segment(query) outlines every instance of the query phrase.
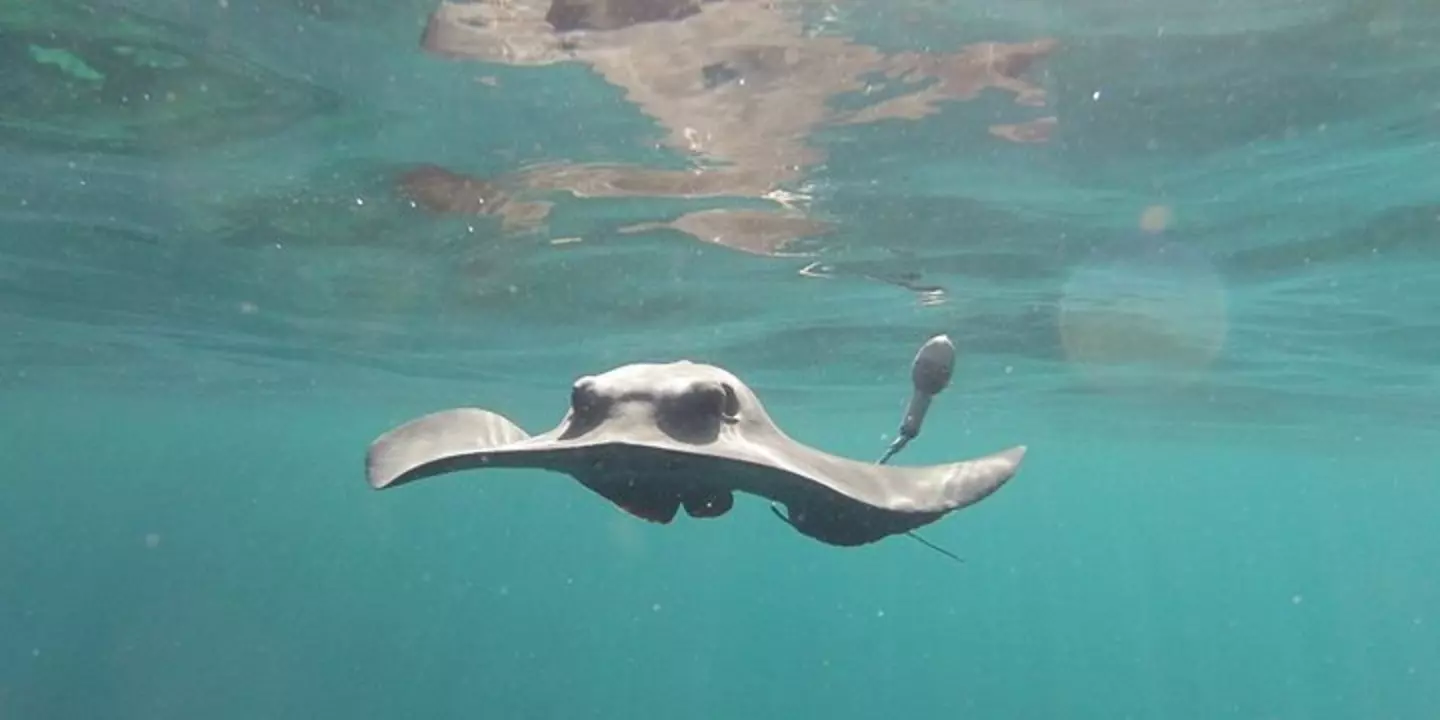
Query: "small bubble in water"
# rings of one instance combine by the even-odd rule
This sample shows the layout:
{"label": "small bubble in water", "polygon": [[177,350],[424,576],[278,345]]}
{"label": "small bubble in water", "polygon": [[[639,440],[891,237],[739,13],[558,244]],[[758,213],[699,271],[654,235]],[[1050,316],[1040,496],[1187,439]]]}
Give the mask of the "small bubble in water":
{"label": "small bubble in water", "polygon": [[150,549],[153,549],[159,546],[161,542],[161,536],[157,533],[152,532],[145,535],[144,540],[145,546]]}
{"label": "small bubble in water", "polygon": [[364,202],[363,198],[358,198],[358,196],[355,200],[356,205],[359,206],[363,206]]}

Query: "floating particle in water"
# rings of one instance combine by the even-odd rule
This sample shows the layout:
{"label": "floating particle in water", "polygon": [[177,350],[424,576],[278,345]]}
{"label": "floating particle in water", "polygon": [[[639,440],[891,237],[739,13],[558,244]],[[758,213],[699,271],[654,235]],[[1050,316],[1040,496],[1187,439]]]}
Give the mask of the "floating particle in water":
{"label": "floating particle in water", "polygon": [[1292,604],[1298,605],[1302,603],[1304,599],[1302,595],[1297,594],[1292,596],[1291,600]]}
{"label": "floating particle in water", "polygon": [[161,543],[161,538],[160,534],[152,532],[145,535],[144,538],[144,544],[149,549],[157,548]]}
{"label": "floating particle in water", "polygon": [[254,302],[244,301],[238,305],[239,313],[247,315],[252,315],[258,312],[258,307]]}
{"label": "floating particle in water", "polygon": [[661,611],[662,607],[661,603],[654,603],[652,606],[652,612],[657,612]]}

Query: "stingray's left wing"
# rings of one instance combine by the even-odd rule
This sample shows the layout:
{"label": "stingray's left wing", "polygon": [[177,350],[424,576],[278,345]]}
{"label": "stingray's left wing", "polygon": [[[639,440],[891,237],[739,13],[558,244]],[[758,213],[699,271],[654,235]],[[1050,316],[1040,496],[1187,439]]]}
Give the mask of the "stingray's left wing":
{"label": "stingray's left wing", "polygon": [[530,435],[505,417],[489,411],[470,408],[461,408],[437,412],[412,420],[383,434],[372,443],[367,454],[367,478],[372,488],[381,489],[401,485],[429,476],[482,466],[487,453],[529,439]]}

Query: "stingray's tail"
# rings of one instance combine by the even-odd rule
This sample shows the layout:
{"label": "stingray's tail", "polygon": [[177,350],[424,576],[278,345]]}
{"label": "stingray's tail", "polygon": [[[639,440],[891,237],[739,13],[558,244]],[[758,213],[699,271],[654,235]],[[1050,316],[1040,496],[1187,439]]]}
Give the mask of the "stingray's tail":
{"label": "stingray's tail", "polygon": [[383,434],[370,445],[366,460],[367,480],[374,489],[383,489],[405,484],[425,477],[483,466],[489,452],[527,439],[531,436],[505,417],[485,410],[464,408],[438,412],[412,420]]}

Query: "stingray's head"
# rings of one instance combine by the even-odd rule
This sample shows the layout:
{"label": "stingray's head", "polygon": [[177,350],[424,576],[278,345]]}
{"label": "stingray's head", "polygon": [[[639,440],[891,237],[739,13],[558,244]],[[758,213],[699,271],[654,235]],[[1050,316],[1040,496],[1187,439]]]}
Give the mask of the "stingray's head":
{"label": "stingray's head", "polygon": [[673,439],[690,444],[712,443],[723,430],[747,419],[747,412],[756,408],[753,393],[731,374],[713,366],[682,361],[668,364],[632,364],[598,375],[580,377],[572,386],[570,416],[565,436],[582,435],[605,423],[641,431],[648,427],[658,430]]}

